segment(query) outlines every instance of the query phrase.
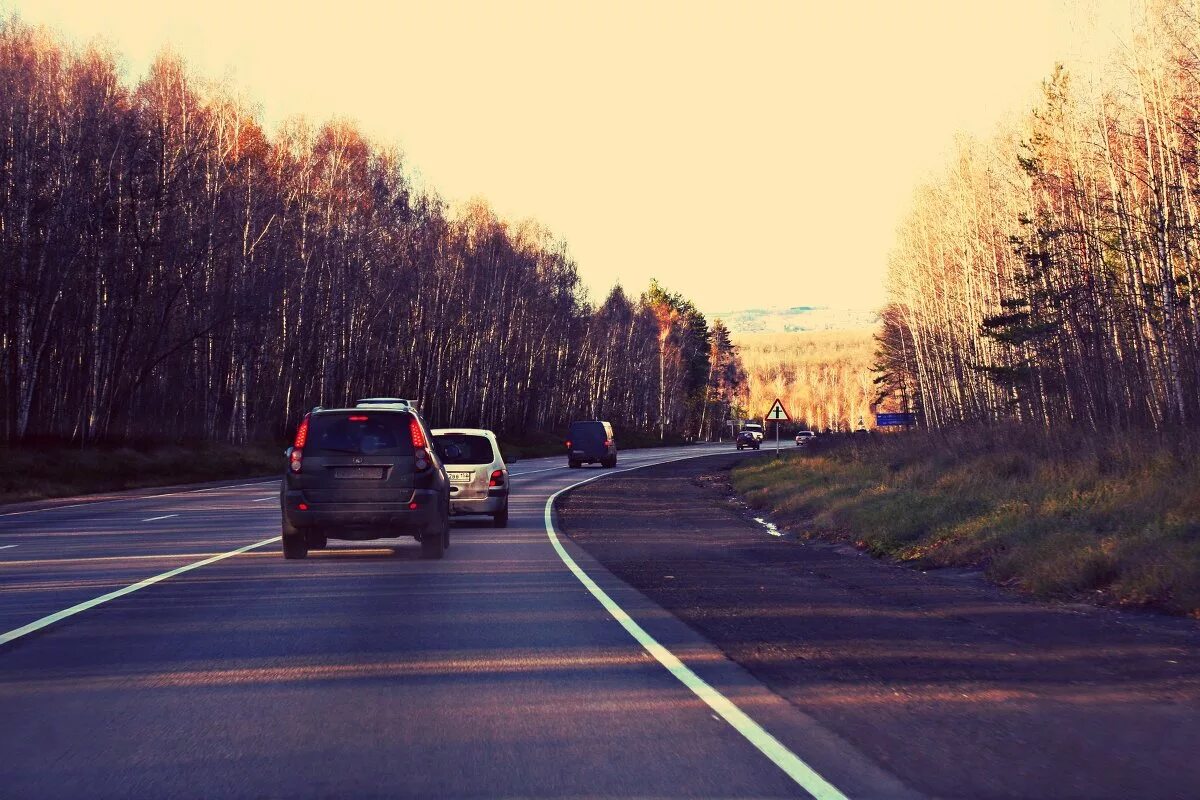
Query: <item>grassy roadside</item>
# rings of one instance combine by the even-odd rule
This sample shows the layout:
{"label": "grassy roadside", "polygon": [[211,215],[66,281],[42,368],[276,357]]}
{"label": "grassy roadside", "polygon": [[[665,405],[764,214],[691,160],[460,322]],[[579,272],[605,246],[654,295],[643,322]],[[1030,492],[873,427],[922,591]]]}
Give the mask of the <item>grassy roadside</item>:
{"label": "grassy roadside", "polygon": [[0,449],[0,503],[6,503],[120,490],[267,475],[282,473],[284,444],[258,443],[243,445],[210,444],[157,446],[150,448],[114,447],[84,449],[58,446]]}
{"label": "grassy roadside", "polygon": [[966,566],[982,568],[989,579],[1041,597],[1150,608],[1200,617],[1200,445],[1193,434],[1179,435],[1044,439],[1017,428],[938,434],[914,433],[838,443],[780,460],[760,459],[737,468],[733,475],[734,486],[753,506],[773,511],[781,524],[805,536],[850,540],[874,554],[923,567]]}

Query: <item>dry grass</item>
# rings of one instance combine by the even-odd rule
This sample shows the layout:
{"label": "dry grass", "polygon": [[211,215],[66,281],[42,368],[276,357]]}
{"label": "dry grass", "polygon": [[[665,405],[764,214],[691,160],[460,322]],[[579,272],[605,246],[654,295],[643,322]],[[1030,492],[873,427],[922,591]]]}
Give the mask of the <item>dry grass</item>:
{"label": "dry grass", "polygon": [[194,446],[174,445],[139,448],[126,447],[82,449],[58,446],[13,448],[0,449],[0,502],[15,502],[91,493],[215,480],[281,474],[284,466],[283,444],[264,444],[244,445],[207,444]]}
{"label": "dry grass", "polygon": [[1183,437],[1131,434],[1120,437],[1037,439],[1016,427],[953,434],[944,438],[925,433],[885,436],[802,454],[780,461],[764,460],[737,469],[733,483],[755,506],[774,509],[785,524],[813,536],[850,538],[873,553],[926,567],[981,566],[991,580],[1043,597],[1082,599],[1106,604],[1147,607],[1200,617],[1200,449],[1193,433]]}

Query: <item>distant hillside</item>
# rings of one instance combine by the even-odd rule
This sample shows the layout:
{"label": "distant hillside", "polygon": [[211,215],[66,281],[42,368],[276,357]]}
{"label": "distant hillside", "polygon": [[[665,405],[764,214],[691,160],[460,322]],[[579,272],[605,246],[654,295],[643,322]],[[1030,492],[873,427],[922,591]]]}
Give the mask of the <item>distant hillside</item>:
{"label": "distant hillside", "polygon": [[877,312],[854,309],[844,309],[819,306],[798,306],[787,308],[761,308],[732,311],[718,311],[705,314],[710,320],[721,318],[733,333],[785,333],[834,330],[861,329],[875,325],[878,319]]}

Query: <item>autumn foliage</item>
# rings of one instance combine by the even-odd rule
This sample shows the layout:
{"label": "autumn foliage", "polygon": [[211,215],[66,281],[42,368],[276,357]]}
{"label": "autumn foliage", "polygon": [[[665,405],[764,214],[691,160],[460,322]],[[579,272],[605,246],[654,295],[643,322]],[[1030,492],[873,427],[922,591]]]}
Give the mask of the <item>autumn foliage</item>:
{"label": "autumn foliage", "polygon": [[0,441],[63,440],[78,442],[193,439],[234,442],[280,436],[312,405],[341,405],[365,395],[397,395],[416,400],[435,424],[481,425],[506,434],[556,430],[575,417],[603,417],[628,428],[692,436],[705,424],[710,370],[708,321],[683,299],[656,286],[640,297],[615,288],[599,307],[588,303],[567,245],[536,223],[500,220],[481,200],[452,210],[434,191],[414,185],[400,152],[370,140],[350,121],[291,119],[268,132],[250,104],[228,88],[197,78],[179,58],[164,52],[133,87],[123,81],[114,54],[100,47],[72,48],[45,31],[11,18],[0,22],[0,357]]}
{"label": "autumn foliage", "polygon": [[960,140],[954,162],[920,188],[891,258],[889,278],[891,304],[885,316],[881,365],[892,392],[905,387],[931,427],[967,422],[1017,420],[1042,429],[1068,424],[1088,431],[1194,425],[1200,417],[1200,129],[1195,110],[1200,99],[1200,18],[1191,2],[1148,3],[1134,39],[1105,72],[1087,81],[1061,68],[1046,80],[1041,104],[1019,122],[986,141]]}

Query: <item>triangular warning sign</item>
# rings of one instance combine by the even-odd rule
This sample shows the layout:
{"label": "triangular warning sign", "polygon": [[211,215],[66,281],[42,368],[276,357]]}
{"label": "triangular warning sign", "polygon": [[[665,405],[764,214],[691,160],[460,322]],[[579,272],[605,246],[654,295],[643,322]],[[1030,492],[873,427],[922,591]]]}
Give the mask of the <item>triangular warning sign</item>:
{"label": "triangular warning sign", "polygon": [[790,421],[790,417],[783,407],[781,401],[777,398],[771,408],[767,413],[766,420],[786,421]]}

